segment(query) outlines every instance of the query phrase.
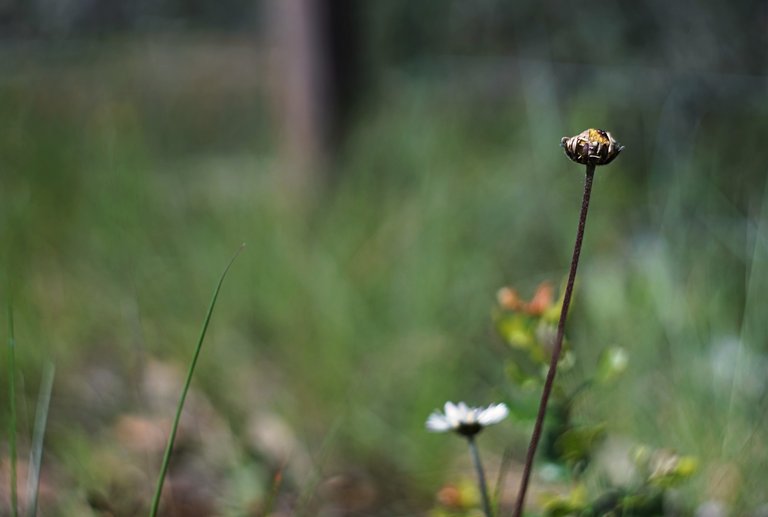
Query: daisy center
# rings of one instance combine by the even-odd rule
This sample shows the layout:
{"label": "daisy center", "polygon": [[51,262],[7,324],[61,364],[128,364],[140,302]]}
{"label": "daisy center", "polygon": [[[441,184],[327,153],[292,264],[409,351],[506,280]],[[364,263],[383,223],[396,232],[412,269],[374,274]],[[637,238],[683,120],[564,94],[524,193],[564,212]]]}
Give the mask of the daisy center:
{"label": "daisy center", "polygon": [[607,145],[611,143],[604,131],[597,129],[589,129],[589,134],[588,132],[590,142],[595,142]]}

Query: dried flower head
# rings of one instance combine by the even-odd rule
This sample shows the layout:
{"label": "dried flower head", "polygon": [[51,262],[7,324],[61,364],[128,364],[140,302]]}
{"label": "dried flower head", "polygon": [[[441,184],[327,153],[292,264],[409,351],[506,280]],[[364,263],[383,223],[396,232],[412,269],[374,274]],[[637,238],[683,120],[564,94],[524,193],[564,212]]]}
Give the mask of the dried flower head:
{"label": "dried flower head", "polygon": [[478,433],[485,427],[499,422],[508,416],[509,411],[505,403],[493,404],[485,408],[469,407],[463,401],[456,404],[446,402],[443,413],[436,411],[431,414],[426,423],[428,430],[436,432],[442,432],[453,431],[466,437],[470,437]]}
{"label": "dried flower head", "polygon": [[621,144],[614,139],[610,133],[600,129],[588,129],[575,136],[571,137],[563,137],[561,140],[561,145],[564,149],[566,155],[572,160],[581,164],[606,165],[615,159],[624,148]]}

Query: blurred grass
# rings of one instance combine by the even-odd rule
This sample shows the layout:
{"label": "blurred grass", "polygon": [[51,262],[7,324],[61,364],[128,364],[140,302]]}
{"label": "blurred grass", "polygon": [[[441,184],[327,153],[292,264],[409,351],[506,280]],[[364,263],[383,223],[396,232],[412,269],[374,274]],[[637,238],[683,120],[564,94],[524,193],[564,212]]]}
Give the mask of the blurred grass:
{"label": "blurred grass", "polygon": [[14,517],[18,517],[17,472],[17,426],[16,397],[16,365],[15,338],[13,316],[13,306],[10,298],[7,306],[8,318],[7,370],[8,384],[8,444],[10,460],[9,487],[9,505],[10,514]]}
{"label": "blurred grass", "polygon": [[[616,163],[598,172],[570,332],[587,370],[605,345],[620,344],[630,350],[630,370],[618,390],[591,395],[583,413],[607,420],[611,431],[657,446],[672,447],[702,459],[704,471],[686,491],[692,502],[711,495],[719,467],[732,464],[739,472],[737,509],[766,502],[760,481],[765,473],[765,349],[766,229],[764,164],[759,151],[768,133],[765,110],[733,98],[696,118],[664,107],[663,101],[621,105],[619,92],[598,104],[588,81],[571,92],[545,88],[559,73],[530,63],[508,91],[489,90],[487,81],[445,69],[396,71],[387,76],[376,101],[365,107],[338,163],[337,181],[308,212],[290,204],[280,193],[281,162],[275,152],[274,123],[259,73],[235,79],[234,69],[211,69],[220,53],[238,51],[243,59],[259,59],[240,47],[189,47],[172,41],[66,49],[38,61],[5,56],[5,77],[0,83],[0,194],[5,220],[1,236],[6,264],[16,279],[17,334],[21,342],[37,344],[19,351],[19,370],[37,378],[46,359],[56,363],[60,381],[51,400],[48,449],[65,467],[73,487],[98,485],[98,460],[83,436],[105,430],[122,411],[142,409],[137,380],[148,357],[184,362],[207,300],[210,279],[234,245],[244,241],[250,246],[222,299],[195,382],[209,396],[237,437],[244,439],[249,418],[264,411],[285,418],[325,472],[360,467],[387,481],[389,511],[427,507],[438,483],[457,473],[444,470],[461,447],[424,432],[425,416],[448,399],[481,404],[503,400],[507,389],[499,363],[506,356],[491,327],[489,315],[496,289],[507,282],[529,293],[542,280],[563,277],[575,229],[582,171],[560,156],[559,137],[593,126],[609,128],[628,149]],[[511,441],[524,446],[528,430],[509,425],[480,443],[489,449]],[[95,401],[81,399],[94,370],[111,373]],[[620,83],[615,87],[629,96],[635,85]]]}

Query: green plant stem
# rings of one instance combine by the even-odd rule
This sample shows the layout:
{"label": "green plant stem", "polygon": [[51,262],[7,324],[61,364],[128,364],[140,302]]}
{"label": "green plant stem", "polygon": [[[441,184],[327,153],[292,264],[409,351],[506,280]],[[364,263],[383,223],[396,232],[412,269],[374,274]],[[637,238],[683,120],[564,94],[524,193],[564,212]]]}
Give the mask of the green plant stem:
{"label": "green plant stem", "polygon": [[561,353],[564,334],[564,329],[571,300],[584,234],[592,187],[595,168],[595,164],[587,164],[583,197],[576,239],[570,269],[559,320],[550,364],[543,388],[537,415],[530,443],[527,451],[526,460],[514,512],[514,517],[522,517],[526,494],[530,480],[534,458],[540,440],[549,399],[553,386]]}
{"label": "green plant stem", "polygon": [[473,462],[477,475],[479,488],[482,500],[484,512],[487,517],[492,517],[492,513],[484,471],[474,436],[468,436],[467,438]]}
{"label": "green plant stem", "polygon": [[174,444],[183,408],[187,394],[189,390],[192,378],[202,347],[209,323],[222,285],[227,273],[235,260],[245,246],[243,243],[231,259],[222,273],[213,294],[197,344],[193,357],[191,361],[185,382],[180,398],[162,462],[161,468],[150,512],[150,517],[156,517],[159,509],[160,501],[162,490],[167,473]]}
{"label": "green plant stem", "polygon": [[15,338],[13,316],[13,304],[9,300],[8,307],[8,318],[9,332],[8,347],[9,411],[9,443],[10,465],[10,493],[11,517],[18,517],[17,474],[17,447],[16,424],[17,417],[16,413],[15,374],[16,367],[15,352]]}

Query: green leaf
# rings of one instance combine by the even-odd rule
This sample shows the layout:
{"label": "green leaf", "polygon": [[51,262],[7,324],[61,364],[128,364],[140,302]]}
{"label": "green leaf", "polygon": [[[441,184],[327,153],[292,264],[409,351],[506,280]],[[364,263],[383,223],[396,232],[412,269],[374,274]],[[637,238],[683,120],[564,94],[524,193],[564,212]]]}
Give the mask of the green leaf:
{"label": "green leaf", "polygon": [[559,436],[556,442],[557,449],[560,453],[563,460],[567,463],[572,465],[589,459],[596,445],[600,443],[605,435],[605,423],[592,426],[572,427]]}
{"label": "green leaf", "polygon": [[625,371],[627,367],[629,358],[626,350],[620,347],[610,347],[602,352],[598,360],[597,369],[595,379],[602,384],[606,384],[613,381]]}
{"label": "green leaf", "polygon": [[648,480],[650,484],[663,488],[672,488],[678,486],[692,477],[698,469],[698,460],[690,456],[675,456],[670,458],[666,458],[663,462],[657,463]]}
{"label": "green leaf", "polygon": [[631,515],[639,517],[655,517],[664,513],[664,502],[663,491],[657,489],[645,487],[634,493],[628,494],[621,500],[621,505],[624,515]]}
{"label": "green leaf", "polygon": [[698,460],[691,456],[681,456],[668,449],[661,449],[653,450],[645,446],[640,446],[633,452],[633,459],[640,469],[645,472],[648,484],[664,489],[677,486],[694,475],[698,469]]}
{"label": "green leaf", "polygon": [[536,341],[534,333],[531,328],[530,321],[526,316],[515,314],[502,316],[497,323],[497,330],[505,341],[514,348],[523,349],[529,349],[534,345]]}
{"label": "green leaf", "polygon": [[586,507],[586,490],[584,486],[579,484],[572,489],[566,497],[559,494],[546,494],[541,497],[541,504],[547,517],[561,517],[580,513]]}
{"label": "green leaf", "polygon": [[542,378],[535,375],[532,375],[526,372],[514,361],[509,361],[506,365],[505,371],[510,380],[524,390],[529,391],[536,389],[542,384]]}

